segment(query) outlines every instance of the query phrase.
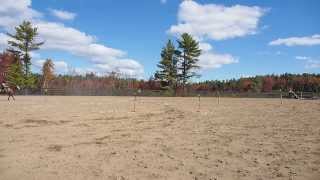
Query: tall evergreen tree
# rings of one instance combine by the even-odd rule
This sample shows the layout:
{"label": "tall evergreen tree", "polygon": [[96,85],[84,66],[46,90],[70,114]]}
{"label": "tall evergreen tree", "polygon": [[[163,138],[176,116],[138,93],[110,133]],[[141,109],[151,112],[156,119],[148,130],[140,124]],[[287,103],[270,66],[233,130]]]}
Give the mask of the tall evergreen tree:
{"label": "tall evergreen tree", "polygon": [[183,33],[178,41],[180,53],[179,54],[181,61],[181,63],[178,69],[179,69],[179,78],[182,82],[184,88],[189,79],[197,75],[194,70],[200,67],[197,64],[199,56],[201,55],[201,51],[199,47],[199,42],[193,39],[193,37],[187,33]]}
{"label": "tall evergreen tree", "polygon": [[36,38],[38,35],[37,28],[32,26],[31,22],[27,21],[23,21],[19,26],[15,27],[16,32],[13,34],[7,33],[12,39],[8,41],[9,46],[8,51],[12,52],[20,57],[24,66],[24,72],[25,78],[31,77],[29,76],[31,61],[30,52],[36,50],[38,50],[40,46],[44,44],[44,42],[36,42]]}
{"label": "tall evergreen tree", "polygon": [[13,54],[13,55],[14,60],[12,62],[9,66],[7,73],[6,79],[7,83],[14,85],[18,85],[20,87],[34,87],[36,84],[36,78],[34,74],[30,74],[27,76],[24,75],[24,70],[21,61],[17,55]]}
{"label": "tall evergreen tree", "polygon": [[177,81],[177,63],[176,50],[174,45],[171,40],[168,40],[168,41],[165,47],[162,49],[161,54],[161,60],[158,65],[157,65],[160,70],[156,72],[155,78],[161,80],[161,81],[163,85],[162,86],[173,88],[175,88]]}
{"label": "tall evergreen tree", "polygon": [[21,64],[20,62],[16,62],[12,64],[11,64],[8,70],[7,74],[7,78],[6,78],[8,83],[14,85],[16,85],[22,87],[25,85],[25,81],[23,73],[23,69]]}

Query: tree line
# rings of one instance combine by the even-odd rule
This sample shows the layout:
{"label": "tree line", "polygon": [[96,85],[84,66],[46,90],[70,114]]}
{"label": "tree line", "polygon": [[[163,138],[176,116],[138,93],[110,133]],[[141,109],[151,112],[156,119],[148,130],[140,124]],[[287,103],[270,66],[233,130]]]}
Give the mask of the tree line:
{"label": "tree line", "polygon": [[[199,82],[193,82],[194,78],[201,76],[197,72],[200,67],[198,64],[201,53],[199,46],[199,42],[189,34],[185,33],[180,36],[176,41],[168,40],[160,52],[161,59],[157,65],[158,69],[153,76],[148,80],[140,80],[133,78],[126,78],[115,72],[111,72],[104,76],[97,76],[93,73],[89,73],[84,75],[74,75],[70,74],[64,75],[58,75],[54,74],[54,64],[51,59],[47,59],[43,64],[41,73],[35,73],[30,71],[31,61],[31,52],[39,49],[45,42],[40,42],[36,41],[38,35],[37,28],[32,26],[31,22],[25,21],[20,25],[16,26],[14,34],[8,34],[11,38],[8,42],[9,46],[6,52],[0,54],[0,73],[6,72],[6,76],[5,81],[22,87],[39,90],[53,88],[67,89],[71,91],[91,90],[97,94],[103,95],[105,90],[112,93],[107,95],[126,95],[139,89],[145,92],[150,91],[159,92],[155,95],[179,96],[202,92],[209,93],[222,92],[230,92],[237,93],[246,92],[259,93],[283,90],[284,92],[289,90],[320,93],[320,74],[291,74],[287,73],[280,75],[268,75],[226,80],[210,80]],[[4,80],[0,76],[0,81]]]}
{"label": "tree line", "polygon": [[201,94],[216,95],[216,93],[256,93],[254,94],[273,92],[279,92],[280,88],[284,92],[288,92],[290,89],[297,92],[311,92],[320,95],[320,74],[293,74],[271,75],[257,76],[244,78],[225,80],[217,80],[198,82],[193,82],[189,83],[184,86],[180,85],[176,86],[175,93],[163,87],[163,82],[151,77],[149,80],[139,80],[132,78],[123,78],[115,73],[112,73],[103,77],[97,76],[92,73],[81,76],[62,75],[56,76],[50,81],[49,88],[57,88],[68,89],[71,91],[92,90],[102,95],[104,91],[109,91],[108,95],[131,95],[139,89],[146,95],[182,96]]}
{"label": "tree line", "polygon": [[207,81],[196,83],[193,84],[193,88],[202,91],[207,91],[230,92],[235,92],[233,93],[242,92],[246,92],[259,93],[277,91],[281,90],[283,91],[287,91],[291,90],[299,92],[311,92],[319,94],[320,92],[320,74],[310,74],[306,73],[300,74],[296,74],[284,73],[286,74],[276,75],[273,74],[269,75],[265,75],[261,76],[261,75],[250,77],[236,79]]}

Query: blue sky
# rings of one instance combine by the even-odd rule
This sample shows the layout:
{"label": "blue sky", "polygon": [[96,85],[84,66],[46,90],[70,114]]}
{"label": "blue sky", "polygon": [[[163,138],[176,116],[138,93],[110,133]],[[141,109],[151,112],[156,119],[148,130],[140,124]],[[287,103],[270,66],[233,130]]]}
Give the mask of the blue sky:
{"label": "blue sky", "polygon": [[4,5],[0,10],[0,49],[5,49],[7,37],[3,33],[8,31],[12,33],[12,28],[24,19],[31,20],[39,29],[40,37],[47,42],[41,50],[33,53],[34,71],[37,71],[46,58],[52,58],[56,64],[57,73],[68,73],[72,72],[81,73],[92,71],[102,74],[112,71],[118,71],[133,77],[148,78],[156,71],[156,64],[158,63],[161,49],[168,39],[176,39],[182,32],[188,32],[200,41],[203,54],[200,58],[201,71],[201,80],[212,79],[229,79],[255,75],[288,73],[320,73],[320,0],[297,0],[239,1],[231,0],[227,1],[209,0],[188,1],[176,0],[140,0],[136,1],[122,0],[74,0],[2,0]]}

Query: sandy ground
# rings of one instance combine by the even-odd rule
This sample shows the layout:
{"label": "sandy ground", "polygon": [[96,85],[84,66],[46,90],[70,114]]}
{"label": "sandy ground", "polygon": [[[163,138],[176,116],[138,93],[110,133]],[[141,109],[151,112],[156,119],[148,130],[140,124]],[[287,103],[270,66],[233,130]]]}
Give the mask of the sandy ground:
{"label": "sandy ground", "polygon": [[133,108],[133,97],[17,97],[17,101],[8,103],[5,96],[0,96],[0,180],[29,180],[33,179],[42,180],[74,179],[78,180],[101,179],[121,180],[132,179],[149,179],[213,180],[246,179],[320,180],[320,101],[313,101],[285,100],[283,106],[278,99],[242,99],[222,98],[219,106],[216,98],[201,98],[201,111],[198,113],[198,98],[137,98],[136,112],[132,112]]}

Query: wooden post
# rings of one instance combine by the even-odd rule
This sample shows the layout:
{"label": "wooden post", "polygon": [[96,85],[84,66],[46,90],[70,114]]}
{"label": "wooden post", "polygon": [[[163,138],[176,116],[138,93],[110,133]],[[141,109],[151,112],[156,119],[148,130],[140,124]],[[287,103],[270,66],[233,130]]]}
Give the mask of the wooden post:
{"label": "wooden post", "polygon": [[198,96],[198,111],[196,112],[200,112],[201,101],[201,97],[199,93]]}
{"label": "wooden post", "polygon": [[282,91],[282,89],[280,89],[280,98],[281,104],[283,104]]}
{"label": "wooden post", "polygon": [[133,108],[133,112],[136,112],[136,98],[137,94],[135,92],[134,94],[134,99]]}

